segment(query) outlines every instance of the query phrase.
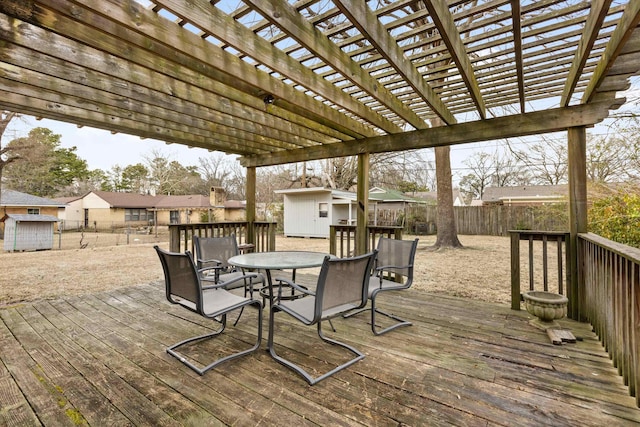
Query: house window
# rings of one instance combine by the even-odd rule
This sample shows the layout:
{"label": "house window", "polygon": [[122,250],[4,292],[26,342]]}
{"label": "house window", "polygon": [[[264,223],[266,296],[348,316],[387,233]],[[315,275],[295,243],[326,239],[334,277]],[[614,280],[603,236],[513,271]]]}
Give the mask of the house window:
{"label": "house window", "polygon": [[173,210],[169,212],[170,219],[170,223],[173,224],[179,224],[180,222],[180,218],[179,211],[177,210]]}
{"label": "house window", "polygon": [[131,221],[146,221],[152,217],[149,214],[146,209],[125,209],[125,220],[126,222]]}
{"label": "house window", "polygon": [[328,203],[319,203],[319,217],[322,218],[327,218],[328,216]]}
{"label": "house window", "polygon": [[27,210],[27,214],[32,215],[39,215],[40,213],[40,209],[38,208],[28,208]]}

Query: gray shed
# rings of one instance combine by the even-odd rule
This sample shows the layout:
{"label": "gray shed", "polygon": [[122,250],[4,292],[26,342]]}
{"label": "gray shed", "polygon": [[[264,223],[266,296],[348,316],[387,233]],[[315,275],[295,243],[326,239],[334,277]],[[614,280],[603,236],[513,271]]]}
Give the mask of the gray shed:
{"label": "gray shed", "polygon": [[49,249],[53,249],[54,225],[59,220],[56,216],[48,215],[18,214],[6,214],[0,221],[5,222],[4,239],[4,250],[9,251],[23,251]]}

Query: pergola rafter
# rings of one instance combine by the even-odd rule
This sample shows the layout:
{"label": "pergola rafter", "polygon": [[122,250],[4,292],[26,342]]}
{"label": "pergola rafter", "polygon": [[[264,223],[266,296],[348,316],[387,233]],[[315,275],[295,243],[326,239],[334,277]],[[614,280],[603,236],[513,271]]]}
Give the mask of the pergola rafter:
{"label": "pergola rafter", "polygon": [[[487,117],[512,117],[516,123],[521,115],[557,108],[558,117],[569,117],[562,108],[580,105],[598,112],[588,116],[602,120],[602,100],[617,108],[616,92],[628,87],[628,78],[640,69],[637,28],[639,20],[638,2],[602,0],[478,0],[359,2],[349,0],[261,1],[239,2],[236,10],[230,10],[228,2],[195,2],[184,0],[34,0],[0,2],[0,88],[5,94],[3,106],[35,115],[180,144],[238,154],[244,164],[256,167],[307,160],[324,153],[336,156],[434,146],[438,132],[427,124],[440,117],[443,127],[464,124],[470,142],[507,137],[511,132],[483,134]],[[425,142],[408,144],[417,129]],[[374,142],[385,137],[383,146]]]}

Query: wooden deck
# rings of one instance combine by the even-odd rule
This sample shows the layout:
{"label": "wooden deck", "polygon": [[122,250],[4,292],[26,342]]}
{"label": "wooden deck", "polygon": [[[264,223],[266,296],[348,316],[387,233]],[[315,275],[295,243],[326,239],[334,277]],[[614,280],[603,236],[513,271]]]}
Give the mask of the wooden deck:
{"label": "wooden deck", "polygon": [[[372,336],[366,314],[334,321],[338,337],[365,351],[367,358],[311,388],[298,375],[275,362],[266,351],[267,310],[265,314],[263,351],[229,362],[200,377],[164,352],[166,346],[206,330],[210,323],[166,302],[160,283],[125,288],[115,291],[26,304],[0,309],[0,425],[107,425],[111,426],[132,425],[365,425],[578,426],[619,426],[640,423],[640,411],[588,325],[562,321],[581,342],[552,346],[546,334],[527,324],[528,313],[512,311],[505,305],[486,304],[410,290],[386,298],[384,306],[412,320],[414,324],[379,337]],[[314,329],[291,322],[287,315],[279,314],[276,337],[281,353],[300,358],[303,351],[311,353],[301,362],[326,369],[325,361],[336,361],[342,356],[338,348],[319,343]],[[246,345],[254,336],[256,310],[249,310],[224,338],[202,343],[191,349],[195,358],[205,360],[220,348]]]}

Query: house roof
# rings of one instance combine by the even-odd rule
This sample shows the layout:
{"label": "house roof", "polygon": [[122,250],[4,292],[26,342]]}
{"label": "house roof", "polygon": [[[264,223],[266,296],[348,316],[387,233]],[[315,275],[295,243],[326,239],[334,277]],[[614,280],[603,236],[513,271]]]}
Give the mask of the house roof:
{"label": "house roof", "polygon": [[224,204],[224,208],[227,209],[245,209],[246,207],[246,201],[234,200],[226,200]]}
{"label": "house roof", "polygon": [[482,198],[483,203],[493,203],[511,199],[514,200],[547,199],[559,199],[567,196],[567,185],[534,185],[532,186],[491,187],[485,188]]}
{"label": "house roof", "polygon": [[[413,149],[539,134],[598,123],[623,102],[615,93],[628,89],[629,78],[640,70],[640,29],[640,3],[636,0],[597,1],[585,0],[544,0],[356,1],[352,0],[205,2],[141,0],[121,2],[89,1],[0,1],[4,61],[11,64],[11,78],[0,79],[3,109],[144,137],[240,155],[244,166],[266,166],[342,156]],[[47,72],[35,70],[36,63],[48,63]]]}
{"label": "house roof", "polygon": [[145,208],[154,207],[157,201],[156,196],[138,194],[134,193],[113,192],[101,191],[93,191],[93,193],[108,203],[113,208]]}
{"label": "house roof", "polygon": [[83,195],[79,196],[59,197],[52,199],[61,203],[67,204],[77,200],[79,200],[83,198]]}
{"label": "house roof", "polygon": [[93,193],[108,203],[113,208],[163,209],[186,208],[211,208],[210,197],[202,195],[159,195],[155,196],[130,193],[111,192],[101,191],[94,191]]}
{"label": "house roof", "polygon": [[159,209],[168,208],[211,208],[210,198],[208,196],[198,195],[165,195],[163,196],[156,196],[156,201],[154,207]]}
{"label": "house roof", "polygon": [[0,195],[0,206],[10,207],[8,206],[33,207],[43,207],[47,206],[64,207],[65,203],[54,200],[33,195],[13,190],[3,189]]}

